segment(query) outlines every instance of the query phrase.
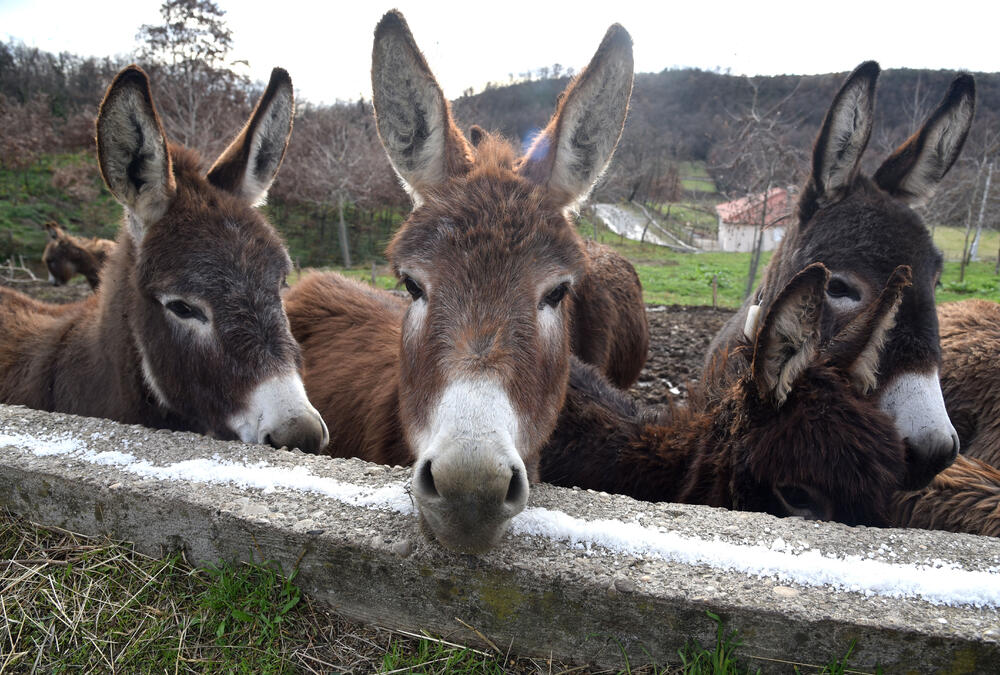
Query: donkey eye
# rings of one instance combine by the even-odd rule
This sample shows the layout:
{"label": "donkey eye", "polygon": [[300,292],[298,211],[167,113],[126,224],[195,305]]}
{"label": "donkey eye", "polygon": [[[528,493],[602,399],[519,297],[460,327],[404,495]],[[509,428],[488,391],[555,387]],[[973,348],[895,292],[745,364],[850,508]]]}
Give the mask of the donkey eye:
{"label": "donkey eye", "polygon": [[856,302],[861,300],[861,295],[859,291],[848,284],[841,279],[834,277],[828,283],[826,292],[829,297],[834,298],[848,298]]}
{"label": "donkey eye", "polygon": [[403,279],[403,283],[407,291],[411,296],[413,300],[417,300],[424,296],[423,290],[413,279],[406,275]]}
{"label": "donkey eye", "polygon": [[568,292],[569,288],[568,282],[564,282],[554,288],[543,298],[543,302],[539,306],[540,310],[545,304],[555,309],[565,297]]}
{"label": "donkey eye", "polygon": [[794,509],[803,510],[807,510],[813,506],[813,500],[808,492],[798,487],[790,486],[783,486],[778,488],[787,505]]}
{"label": "donkey eye", "polygon": [[204,323],[207,323],[207,318],[202,310],[187,303],[181,300],[173,300],[164,305],[168,310],[178,317],[185,320],[192,319],[196,319]]}

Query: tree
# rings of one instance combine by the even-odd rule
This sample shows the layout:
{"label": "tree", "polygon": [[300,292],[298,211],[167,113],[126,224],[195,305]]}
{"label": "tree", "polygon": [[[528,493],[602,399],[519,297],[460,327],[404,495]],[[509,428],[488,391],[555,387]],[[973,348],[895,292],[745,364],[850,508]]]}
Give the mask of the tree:
{"label": "tree", "polygon": [[295,124],[295,132],[288,152],[289,158],[276,185],[278,195],[286,199],[314,204],[320,210],[322,228],[328,208],[336,208],[338,239],[343,264],[349,268],[352,264],[345,210],[346,205],[369,201],[379,203],[398,201],[399,188],[393,171],[377,138],[369,104],[361,100],[355,104],[343,104],[302,108]]}
{"label": "tree", "polygon": [[[733,115],[733,133],[713,154],[714,161],[712,169],[718,184],[728,187],[725,191],[730,199],[749,197],[749,211],[756,216],[754,226],[754,245],[752,249],[744,297],[748,297],[753,290],[762,252],[765,227],[774,220],[769,196],[774,188],[798,183],[801,179],[799,171],[805,160],[802,151],[789,143],[786,137],[796,126],[796,122],[782,118],[781,108],[795,93],[797,86],[784,98],[766,109],[760,109],[760,83],[755,79],[746,79],[752,91],[751,104],[743,112]],[[728,158],[724,164],[721,158]]]}
{"label": "tree", "polygon": [[224,13],[213,0],[168,0],[160,6],[161,25],[142,25],[136,38],[142,43],[137,54],[152,73],[158,100],[168,135],[186,145],[204,150],[207,156],[215,156],[227,142],[232,128],[238,125],[251,93],[248,79],[234,72],[227,61],[232,45],[232,35],[224,20]]}

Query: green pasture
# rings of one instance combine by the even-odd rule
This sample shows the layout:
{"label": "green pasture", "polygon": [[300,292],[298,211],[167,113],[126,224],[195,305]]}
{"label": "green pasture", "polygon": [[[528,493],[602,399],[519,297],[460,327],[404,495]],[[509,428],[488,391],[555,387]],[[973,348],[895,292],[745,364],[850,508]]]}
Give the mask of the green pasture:
{"label": "green pasture", "polygon": [[680,176],[683,188],[686,190],[697,192],[713,193],[717,192],[715,183],[709,174],[705,166],[705,163],[700,161],[686,161],[677,163],[678,172]]}
{"label": "green pasture", "polygon": [[[944,253],[946,260],[955,261],[960,261],[965,242],[965,231],[963,227],[941,226],[935,226],[933,233],[934,242]],[[981,261],[991,260],[995,262],[1000,244],[1000,232],[993,230],[983,230],[980,242],[978,256]],[[970,243],[975,234],[972,230],[969,239]]]}

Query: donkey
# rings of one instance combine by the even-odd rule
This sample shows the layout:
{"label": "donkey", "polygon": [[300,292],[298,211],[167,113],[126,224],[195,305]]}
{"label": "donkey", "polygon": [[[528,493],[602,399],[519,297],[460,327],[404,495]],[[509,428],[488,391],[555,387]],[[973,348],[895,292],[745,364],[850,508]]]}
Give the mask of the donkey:
{"label": "donkey", "polygon": [[883,280],[900,264],[912,268],[913,284],[906,292],[870,389],[884,411],[894,419],[901,437],[906,441],[908,457],[905,485],[912,490],[924,486],[936,473],[954,461],[960,440],[947,415],[938,378],[940,351],[934,296],[943,261],[920,217],[910,208],[928,200],[961,151],[974,116],[975,88],[972,76],[960,74],[924,125],[880,166],[871,179],[859,174],[860,161],[871,133],[875,86],[880,66],[866,61],[849,76],[835,98],[817,137],[812,160],[812,171],[798,203],[798,216],[772,257],[759,288],[712,341],[705,363],[709,364],[741,340],[745,328],[751,329],[757,310],[764,313],[796,271],[813,262],[823,262],[832,274],[826,290],[824,338],[838,333],[873,301]]}
{"label": "donkey", "polygon": [[965,456],[976,458],[1000,468],[1000,341],[1000,304],[980,299],[975,299],[941,305],[938,309],[940,325],[942,360],[941,382],[947,410],[956,427]]}
{"label": "donkey", "polygon": [[444,546],[462,552],[485,552],[502,536],[511,518],[525,507],[540,448],[555,424],[568,381],[570,309],[576,287],[588,272],[583,242],[565,213],[591,190],[609,162],[622,131],[633,81],[632,39],[620,25],[610,27],[590,64],[565,90],[552,119],[521,158],[506,141],[476,129],[473,146],[453,123],[446,100],[400,13],[391,11],[382,18],[375,31],[372,74],[376,127],[393,166],[414,200],[414,209],[390,243],[386,256],[413,300],[404,308],[372,295],[364,307],[373,314],[362,344],[396,353],[388,362],[366,357],[341,341],[359,331],[357,309],[337,295],[346,282],[333,275],[314,275],[299,282],[285,298],[293,333],[304,348],[306,388],[334,432],[332,451],[382,461],[414,463],[412,494],[423,523]]}
{"label": "donkey", "polygon": [[588,269],[574,289],[572,301],[570,333],[572,353],[584,362],[594,365],[617,387],[627,389],[636,382],[647,358],[649,345],[649,325],[642,294],[642,286],[634,267],[611,247],[586,239],[583,245]]}
{"label": "donkey", "polygon": [[252,205],[262,201],[280,165],[290,135],[294,105],[291,80],[283,69],[274,69],[267,88],[240,134],[203,176],[196,153],[167,142],[145,72],[133,65],[118,73],[103,99],[96,124],[99,166],[105,182],[125,210],[125,221],[94,296],[52,312],[37,311],[36,303],[15,292],[0,288],[0,402],[178,430],[190,430],[224,438],[318,451],[329,441],[323,420],[306,398],[299,372],[301,357],[282,308],[281,293],[291,262],[278,235]]}
{"label": "donkey", "polygon": [[905,462],[905,448],[890,418],[862,393],[875,374],[873,369],[911,278],[907,266],[896,268],[878,298],[826,343],[822,343],[828,271],[816,262],[792,278],[770,303],[753,341],[742,340],[725,358],[741,361],[740,368],[726,368],[725,362],[715,362],[721,373],[705,375],[700,386],[693,389],[688,407],[642,408],[588,366],[574,364],[567,398],[555,432],[541,453],[540,477],[545,482],[625,494],[642,500],[683,502],[839,521],[849,524],[887,525],[888,501],[899,488]]}
{"label": "donkey", "polygon": [[48,240],[43,253],[42,259],[48,271],[50,282],[55,286],[65,285],[75,274],[83,274],[92,289],[96,289],[100,283],[99,272],[114,249],[116,243],[105,239],[93,238],[89,240],[68,235],[56,222],[50,221],[43,225],[48,235]]}
{"label": "donkey", "polygon": [[922,490],[896,493],[892,501],[889,520],[892,526],[942,530],[1000,537],[1000,469],[977,459],[967,457],[962,454],[951,465],[935,476],[929,485]]}

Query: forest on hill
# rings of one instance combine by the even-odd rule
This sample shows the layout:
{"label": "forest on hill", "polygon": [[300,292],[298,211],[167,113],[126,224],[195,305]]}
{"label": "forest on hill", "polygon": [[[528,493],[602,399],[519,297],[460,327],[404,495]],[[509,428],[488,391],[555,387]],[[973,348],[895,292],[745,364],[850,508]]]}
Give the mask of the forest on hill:
{"label": "forest on hill", "polygon": [[[593,199],[600,201],[629,200],[652,205],[703,200],[708,204],[762,192],[771,186],[801,184],[808,170],[811,144],[845,73],[804,76],[745,77],[694,69],[673,69],[636,75],[630,112],[616,157]],[[96,211],[92,204],[106,198],[93,158],[93,120],[104,89],[124,63],[114,58],[84,58],[69,53],[51,54],[13,40],[0,45],[0,229],[0,258],[27,251],[42,238],[34,220],[51,218],[85,234],[106,234],[116,226],[113,204]],[[368,100],[319,105],[299,100],[292,143],[270,197],[269,213],[304,264],[324,264],[376,258],[409,204],[379,144]],[[211,162],[238,129],[263,87],[231,72],[225,64],[231,38],[222,13],[213,3],[166,2],[161,25],[140,27],[140,46],[131,57],[149,72],[169,137],[197,149]],[[990,168],[1000,154],[1000,73],[977,73],[977,117],[962,157],[925,213],[931,222],[962,226],[979,218],[987,229],[1000,227],[1000,199],[992,189],[982,198]],[[523,146],[547,121],[571,77],[560,66],[544,67],[506,84],[488,83],[481,92],[468,91],[453,102],[454,115],[464,131],[473,123],[501,133]],[[865,160],[870,171],[924,121],[946,91],[955,72],[902,69],[883,72],[878,86],[875,128]],[[695,165],[708,174],[713,189],[693,192],[684,172]],[[186,33],[170,30],[186,6]],[[336,233],[341,226],[347,233],[348,251],[342,251]]]}

